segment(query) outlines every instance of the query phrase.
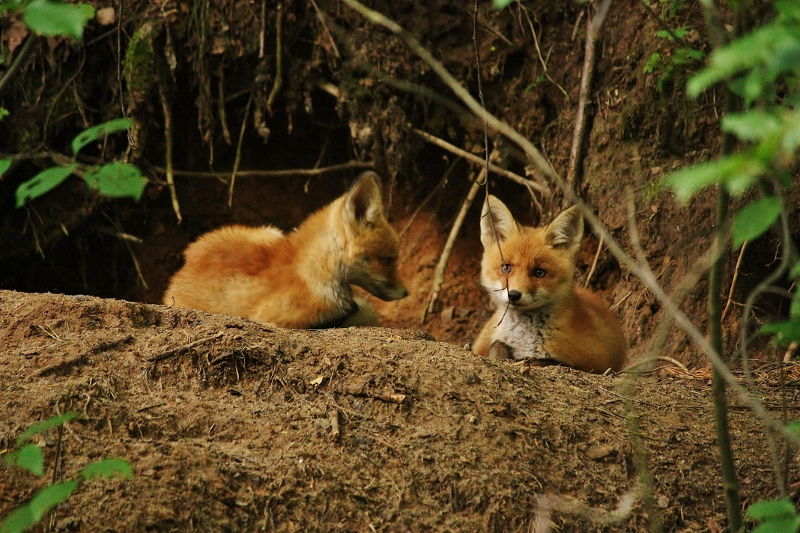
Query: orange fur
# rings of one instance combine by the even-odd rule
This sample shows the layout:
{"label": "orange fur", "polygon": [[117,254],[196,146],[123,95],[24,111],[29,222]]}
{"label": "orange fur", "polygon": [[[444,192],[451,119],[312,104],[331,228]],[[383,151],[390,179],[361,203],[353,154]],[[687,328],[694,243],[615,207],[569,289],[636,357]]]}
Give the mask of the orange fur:
{"label": "orange fur", "polygon": [[[575,207],[568,209],[546,227],[534,228],[519,225],[503,203],[491,195],[485,204],[481,222],[484,253],[482,264],[482,281],[497,308],[475,341],[473,350],[480,355],[488,355],[493,344],[499,341],[514,359],[547,359],[588,372],[602,373],[608,369],[621,370],[625,360],[626,342],[618,321],[605,303],[590,291],[574,286],[575,255],[579,249],[583,233],[583,219]],[[503,273],[498,241],[507,266],[507,276]],[[488,215],[490,207],[495,224],[497,240]]]}
{"label": "orange fur", "polygon": [[407,291],[397,277],[396,263],[399,247],[398,237],[384,216],[376,174],[366,171],[347,193],[313,214],[295,231],[285,235],[274,227],[229,226],[208,232],[186,248],[184,266],[174,275],[164,297],[164,304],[244,317],[256,321],[292,328],[326,327],[333,325],[377,325],[377,316],[367,304],[354,301],[351,284],[357,285],[383,300],[394,300],[406,297]]}

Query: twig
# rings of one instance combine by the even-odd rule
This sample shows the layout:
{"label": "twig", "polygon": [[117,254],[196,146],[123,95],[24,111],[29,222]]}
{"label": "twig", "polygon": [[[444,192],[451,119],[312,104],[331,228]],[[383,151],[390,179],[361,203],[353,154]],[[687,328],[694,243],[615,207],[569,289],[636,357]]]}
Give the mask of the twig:
{"label": "twig", "polygon": [[787,350],[784,355],[782,360],[785,364],[786,363],[790,362],[792,357],[796,351],[798,347],[798,343],[796,342],[792,342],[787,349]]}
{"label": "twig", "polygon": [[[292,177],[301,177],[318,176],[323,174],[353,169],[371,169],[375,167],[373,162],[350,161],[350,162],[324,167],[309,169],[262,170],[252,170],[238,171],[236,175],[240,178],[269,178]],[[230,177],[230,172],[193,171],[183,170],[173,170],[173,175],[178,177],[199,178],[226,179]],[[150,170],[159,173],[165,173],[165,169],[154,165],[149,165]]]}
{"label": "twig", "polygon": [[639,278],[661,303],[665,312],[673,316],[675,321],[709,359],[714,368],[718,369],[725,381],[737,395],[742,403],[751,409],[769,427],[778,432],[795,445],[800,447],[800,436],[788,429],[766,409],[760,399],[751,395],[746,388],[741,385],[723,360],[719,352],[714,349],[704,335],[692,322],[689,318],[667,295],[647,263],[640,264],[624,250],[603,225],[590,207],[580,199],[574,193],[549,165],[541,153],[528,139],[487,111],[482,110],[479,104],[438,61],[409,34],[396,23],[377,12],[367,8],[356,0],[341,0],[346,4],[361,14],[370,22],[385,27],[400,38],[418,55],[426,62],[429,66],[476,116],[484,116],[490,126],[515,143],[524,151],[541,172],[559,186],[566,197],[570,198],[580,209],[585,219],[595,232],[604,239],[605,244],[619,262],[635,276]]}
{"label": "twig", "polygon": [[[457,147],[439,138],[419,129],[414,128],[410,131],[423,139],[454,154],[462,157],[473,164],[480,165],[484,165],[485,161],[481,158],[471,153]],[[532,188],[545,196],[549,196],[550,192],[547,186],[525,178],[500,167],[492,163],[489,163],[489,170],[499,175],[507,178],[517,183],[526,187],[530,192]]]}
{"label": "twig", "polygon": [[101,233],[107,233],[118,238],[123,241],[130,255],[136,271],[139,280],[146,291],[149,287],[144,278],[140,264],[132,248],[131,241],[139,244],[143,241],[137,237],[123,233],[121,226],[106,213],[104,211],[103,214],[108,221],[114,226],[116,232],[111,232],[103,228],[99,229]]}
{"label": "twig", "polygon": [[740,270],[740,268],[745,250],[747,246],[748,242],[746,241],[741,245],[740,251],[735,268],[731,284],[727,298],[727,301],[721,316],[721,320],[724,320],[727,314],[729,309],[732,302],[732,298]]}
{"label": "twig", "polygon": [[282,2],[278,2],[275,13],[276,21],[276,63],[275,78],[272,89],[268,97],[266,105],[268,111],[271,116],[273,112],[272,107],[277,96],[281,89],[283,83],[282,74]]}
{"label": "twig", "polygon": [[[583,148],[585,133],[585,127],[587,119],[586,110],[587,103],[590,99],[592,79],[595,67],[595,61],[596,41],[598,37],[612,0],[601,0],[596,13],[588,22],[581,83],[571,150],[566,181],[566,185],[577,194],[579,189],[580,175],[579,171],[583,163]],[[563,204],[567,204],[568,200],[565,196]]]}
{"label": "twig", "polygon": [[262,0],[261,13],[261,26],[259,34],[259,53],[258,58],[261,59],[264,57],[265,42],[266,22],[266,0]]}
{"label": "twig", "polygon": [[221,332],[214,335],[197,340],[188,344],[171,349],[151,357],[146,360],[149,362],[158,362],[176,355],[186,350],[188,350],[200,345],[221,338],[225,334]]}
{"label": "twig", "polygon": [[433,312],[433,308],[437,300],[444,278],[445,271],[456,239],[467,213],[479,191],[483,185],[486,178],[486,171],[484,167],[473,182],[469,191],[454,222],[434,273],[432,289],[422,315],[422,322],[424,323],[427,315]]}
{"label": "twig", "polygon": [[537,54],[542,65],[545,77],[559,89],[564,95],[569,105],[572,104],[571,98],[565,89],[550,76],[547,64],[542,55],[538,39],[533,23],[528,12],[527,8],[523,6],[521,2],[518,5],[520,9],[524,12],[532,34]]}
{"label": "twig", "polygon": [[229,129],[227,123],[227,118],[225,104],[226,103],[224,89],[224,69],[221,65],[218,74],[219,79],[218,84],[218,96],[217,100],[219,120],[225,142],[229,145],[232,145],[232,141]]}
{"label": "twig", "polygon": [[319,20],[330,43],[332,51],[333,51],[336,58],[340,58],[341,57],[332,35],[325,21],[325,17],[324,13],[320,10],[317,4],[314,0],[311,0],[311,3],[315,10],[317,17]]}
{"label": "twig", "polygon": [[656,20],[663,30],[667,32],[674,41],[685,47],[689,47],[685,40],[677,36],[674,32],[664,21],[652,8],[649,4],[647,0],[640,1],[640,3],[651,16]]}
{"label": "twig", "polygon": [[589,284],[596,267],[603,245],[603,239],[601,235],[598,244],[597,251],[590,269],[583,287],[588,287]]}
{"label": "twig", "polygon": [[178,225],[182,222],[182,217],[174,181],[173,164],[173,144],[172,133],[171,110],[171,104],[165,89],[165,82],[161,76],[157,76],[159,93],[162,104],[164,119],[165,151],[165,173],[173,209],[177,218]]}
{"label": "twig", "polygon": [[253,93],[251,93],[246,106],[243,117],[238,140],[233,168],[230,179],[229,190],[228,207],[231,208],[232,204],[235,182],[238,170],[241,160],[241,150],[245,131],[248,120],[249,112],[252,103],[254,99]]}
{"label": "twig", "polygon": [[629,373],[642,366],[645,366],[654,361],[662,361],[667,362],[679,368],[683,372],[688,375],[692,375],[691,374],[687,367],[679,361],[671,357],[665,356],[655,356],[653,357],[648,357],[634,362],[629,365],[620,372],[625,373]]}
{"label": "twig", "polygon": [[403,229],[398,233],[401,240],[403,236],[410,228],[416,217],[422,209],[433,197],[446,183],[449,176],[461,158],[458,158],[447,168],[438,184],[434,187],[428,195],[416,208]]}
{"label": "twig", "polygon": [[31,33],[28,37],[25,43],[20,50],[9,68],[0,79],[0,96],[1,96],[19,69],[21,69],[27,61],[29,56],[33,49],[34,45],[38,43],[39,37]]}

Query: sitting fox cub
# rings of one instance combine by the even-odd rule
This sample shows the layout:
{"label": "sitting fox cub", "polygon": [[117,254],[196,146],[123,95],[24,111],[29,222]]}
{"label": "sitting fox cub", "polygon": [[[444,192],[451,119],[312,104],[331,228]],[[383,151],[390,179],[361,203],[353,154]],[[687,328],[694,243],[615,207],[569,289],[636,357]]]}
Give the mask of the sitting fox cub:
{"label": "sitting fox cub", "polygon": [[[536,359],[563,364],[583,371],[601,373],[608,369],[620,370],[625,358],[626,342],[619,323],[605,303],[596,295],[573,284],[576,257],[583,234],[583,219],[576,206],[566,210],[547,226],[542,228],[525,227],[517,223],[506,206],[494,196],[489,196],[483,210],[481,222],[481,239],[484,249],[482,264],[482,283],[489,293],[497,309],[483,328],[474,344],[474,351],[479,354],[519,360]],[[488,213],[489,206],[494,220],[497,240]],[[499,239],[505,266],[498,250]]]}
{"label": "sitting fox cub", "polygon": [[405,297],[407,292],[397,275],[396,267],[399,245],[398,236],[385,218],[376,173],[365,171],[347,193],[313,214],[294,231],[286,235],[274,227],[227,226],[208,232],[186,248],[184,266],[174,275],[163,299],[165,304],[237,316],[290,328],[315,328],[352,325],[377,325],[377,313],[365,303],[356,304],[350,284],[357,285],[383,300],[397,300]]}

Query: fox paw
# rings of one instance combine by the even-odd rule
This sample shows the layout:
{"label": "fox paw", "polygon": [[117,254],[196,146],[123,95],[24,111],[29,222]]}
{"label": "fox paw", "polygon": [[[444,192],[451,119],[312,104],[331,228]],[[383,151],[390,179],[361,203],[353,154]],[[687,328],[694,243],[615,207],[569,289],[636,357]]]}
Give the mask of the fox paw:
{"label": "fox paw", "polygon": [[511,347],[505,343],[500,340],[493,342],[489,349],[488,353],[488,357],[493,359],[500,360],[514,360],[513,351]]}

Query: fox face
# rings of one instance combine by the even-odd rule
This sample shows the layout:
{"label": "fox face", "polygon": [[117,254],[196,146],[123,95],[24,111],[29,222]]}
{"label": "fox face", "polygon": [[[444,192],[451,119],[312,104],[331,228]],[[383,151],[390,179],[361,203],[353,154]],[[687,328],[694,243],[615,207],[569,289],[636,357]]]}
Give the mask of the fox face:
{"label": "fox face", "polygon": [[364,289],[380,299],[387,301],[403,299],[408,293],[397,274],[397,258],[399,254],[399,239],[397,233],[389,224],[383,212],[381,196],[376,180],[377,176],[371,172],[365,172],[362,177],[345,196],[341,214],[341,218],[346,235],[346,276],[348,282]]}
{"label": "fox face", "polygon": [[507,207],[494,196],[489,196],[483,210],[481,222],[481,239],[484,246],[484,254],[482,262],[482,283],[498,306],[508,306],[521,312],[539,309],[543,311],[559,302],[571,291],[575,267],[573,263],[583,235],[583,220],[576,207],[566,210],[549,225],[543,228],[523,227],[516,222]]}

